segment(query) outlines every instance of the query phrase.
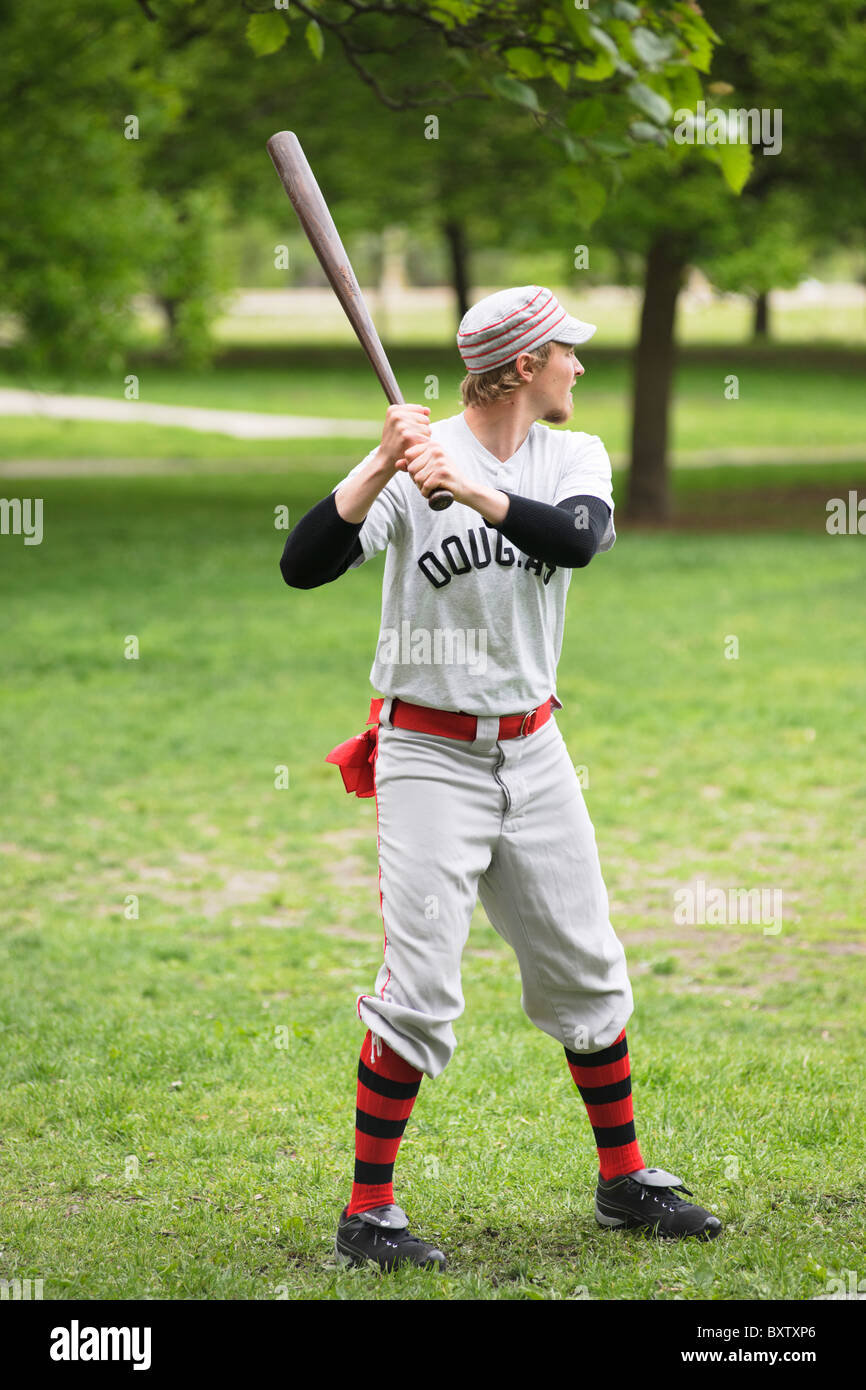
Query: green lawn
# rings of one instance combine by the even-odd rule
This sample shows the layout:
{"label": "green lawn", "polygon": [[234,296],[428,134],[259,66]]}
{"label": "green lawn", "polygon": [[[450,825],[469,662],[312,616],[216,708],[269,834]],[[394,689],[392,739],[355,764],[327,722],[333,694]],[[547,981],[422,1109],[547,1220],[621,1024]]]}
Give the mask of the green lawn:
{"label": "green lawn", "polygon": [[[208,477],[40,479],[46,537],[40,547],[0,542],[4,777],[2,820],[2,1239],[0,1278],[43,1277],[45,1298],[477,1298],[804,1299],[826,1292],[835,1273],[864,1271],[864,848],[866,841],[863,602],[866,540],[824,532],[824,498],[866,485],[864,468],[707,470],[678,476],[679,508],[689,528],[663,534],[621,530],[616,549],[573,577],[560,675],[561,729],[587,786],[616,928],[626,946],[637,1004],[629,1027],[637,1126],[646,1161],[672,1170],[725,1221],[725,1235],[711,1246],[663,1246],[597,1228],[591,1212],[596,1151],[560,1048],[522,1017],[515,962],[478,909],[465,959],[466,1010],[453,1063],[434,1084],[425,1080],[398,1162],[395,1191],[420,1233],[440,1242],[452,1259],[446,1276],[404,1270],[391,1280],[331,1267],[332,1234],[351,1176],[355,1067],[362,1037],[354,997],[371,987],[380,956],[374,803],[347,797],[325,752],[364,726],[379,613],[382,558],[315,592],[288,591],[280,579],[273,507],[287,502],[295,518],[325,491],[321,466],[338,467],[343,444],[315,467]],[[703,878],[709,887],[780,890],[783,925],[677,925],[673,894]],[[139,660],[123,659],[130,635],[140,642]],[[289,788],[274,789],[277,767],[289,768]],[[6,480],[5,495],[27,495],[27,484]],[[739,638],[739,659],[724,658],[730,636]]]}
{"label": "green lawn", "polygon": [[[672,448],[685,451],[751,447],[833,448],[866,445],[861,398],[863,354],[839,350],[811,353],[802,349],[755,351],[743,345],[712,352],[683,350],[677,376],[672,429]],[[135,364],[141,402],[296,414],[338,419],[381,420],[387,403],[359,348],[308,351],[237,351],[203,372],[173,370],[150,358]],[[280,465],[284,461],[330,455],[329,441],[248,441],[147,424],[111,424],[0,416],[0,458],[148,458],[195,459],[205,463]],[[590,348],[585,353],[586,376],[575,388],[575,411],[570,427],[599,434],[613,454],[629,450],[631,365],[627,354]],[[406,399],[424,402],[427,379],[436,378],[439,397],[428,400],[434,420],[459,411],[460,362],[453,350],[404,348],[394,353],[394,365]],[[47,375],[24,379],[0,370],[0,387],[27,386],[45,391],[72,392],[123,399],[123,377],[92,376],[75,379]],[[725,398],[726,381],[738,377],[738,399]],[[371,447],[371,438],[359,440],[354,450],[358,459]]]}

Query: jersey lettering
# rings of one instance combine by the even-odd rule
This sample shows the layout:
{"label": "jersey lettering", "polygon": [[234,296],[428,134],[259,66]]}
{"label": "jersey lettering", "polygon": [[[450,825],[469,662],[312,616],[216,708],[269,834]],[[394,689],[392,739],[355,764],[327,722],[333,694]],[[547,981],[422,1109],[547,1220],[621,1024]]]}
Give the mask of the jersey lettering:
{"label": "jersey lettering", "polygon": [[447,565],[431,550],[425,551],[417,560],[420,570],[435,588],[440,589],[450,583],[452,576],[460,576],[474,569],[485,569],[495,557],[496,563],[504,568],[516,565],[526,573],[536,573],[546,587],[557,568],[531,556],[524,559],[516,558],[515,550],[506,544],[502,533],[497,530],[495,549],[492,557],[488,528],[472,529],[467,534],[469,554],[462,538],[456,535],[448,536],[441,544],[441,550]]}
{"label": "jersey lettering", "polygon": [[[471,568],[471,563],[461,539],[457,535],[446,537],[441,546],[453,574],[460,574],[468,572]],[[462,566],[455,565],[450,546],[458,551],[462,561]]]}

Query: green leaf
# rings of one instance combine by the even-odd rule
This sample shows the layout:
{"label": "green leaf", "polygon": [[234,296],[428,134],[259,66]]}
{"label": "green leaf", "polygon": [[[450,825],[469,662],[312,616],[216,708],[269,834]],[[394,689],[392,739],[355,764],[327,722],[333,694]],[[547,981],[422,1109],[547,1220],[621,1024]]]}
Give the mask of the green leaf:
{"label": "green leaf", "polygon": [[591,42],[589,12],[585,9],[579,9],[575,7],[573,0],[562,0],[562,10],[567,21],[578,39],[588,46]]}
{"label": "green leaf", "polygon": [[606,114],[605,102],[600,97],[588,97],[576,102],[572,107],[566,118],[569,129],[576,135],[583,136],[598,130],[604,123]]}
{"label": "green leaf", "polygon": [[540,110],[537,94],[533,88],[519,81],[508,73],[498,73],[492,79],[490,83],[499,96],[533,110]]}
{"label": "green leaf", "polygon": [[544,76],[547,70],[545,63],[542,57],[531,49],[518,47],[506,50],[504,55],[510,67],[519,77],[532,78]]}
{"label": "green leaf", "polygon": [[460,24],[466,23],[471,16],[472,7],[463,0],[437,0],[436,9],[439,13],[449,17],[447,27],[453,28]]}
{"label": "green leaf", "polygon": [[627,3],[627,0],[617,0],[613,7],[613,12],[616,17],[631,22],[635,22],[641,19],[641,12],[638,6],[631,3]]}
{"label": "green leaf", "polygon": [[750,145],[746,143],[727,143],[708,148],[721,167],[726,182],[735,194],[739,194],[750,176],[753,166],[753,154]]}
{"label": "green leaf", "polygon": [[703,95],[700,78],[694,68],[686,64],[675,64],[666,69],[667,93],[674,109],[695,109],[697,102]]}
{"label": "green leaf", "polygon": [[281,14],[275,11],[270,13],[259,13],[251,16],[246,26],[246,38],[256,57],[261,57],[274,53],[282,47],[288,36],[288,29],[285,21]]}
{"label": "green leaf", "polygon": [[666,98],[643,83],[639,82],[632,82],[626,90],[631,102],[659,125],[665,124],[671,119],[672,109]]}
{"label": "green leaf", "polygon": [[587,161],[587,152],[583,145],[579,143],[569,133],[564,133],[559,137],[564,151],[570,162],[575,163],[582,163]]}
{"label": "green leaf", "polygon": [[663,146],[666,144],[666,133],[658,127],[647,122],[638,120],[631,123],[629,127],[629,132],[634,139],[643,143],[650,142]]}
{"label": "green leaf", "polygon": [[573,185],[575,193],[576,213],[577,220],[582,226],[589,227],[595,222],[601,213],[607,200],[607,193],[605,188],[600,182],[581,171],[577,174]]}
{"label": "green leaf", "polygon": [[660,36],[647,28],[640,27],[633,30],[631,34],[631,43],[637,57],[645,64],[651,67],[663,64],[676,52],[677,46],[676,40],[670,35]]}
{"label": "green leaf", "polygon": [[630,153],[633,147],[629,145],[623,140],[608,136],[598,137],[594,136],[589,139],[588,143],[593,151],[610,156],[618,156]]}
{"label": "green leaf", "polygon": [[305,37],[311,52],[316,60],[320,61],[324,52],[324,37],[320,26],[316,20],[311,19],[306,26],[305,31]]}
{"label": "green leaf", "polygon": [[590,36],[595,43],[615,59],[619,56],[619,50],[617,45],[613,38],[604,30],[595,24],[590,24]]}
{"label": "green leaf", "polygon": [[568,89],[571,77],[571,65],[563,61],[551,59],[547,63],[547,70],[557,84],[564,90]]}
{"label": "green leaf", "polygon": [[590,63],[578,63],[575,70],[578,77],[588,81],[603,81],[612,76],[616,69],[616,62],[609,54],[602,52]]}
{"label": "green leaf", "polygon": [[693,15],[684,16],[681,26],[684,38],[690,50],[690,58],[691,66],[701,72],[708,73],[710,69],[714,34],[707,24]]}

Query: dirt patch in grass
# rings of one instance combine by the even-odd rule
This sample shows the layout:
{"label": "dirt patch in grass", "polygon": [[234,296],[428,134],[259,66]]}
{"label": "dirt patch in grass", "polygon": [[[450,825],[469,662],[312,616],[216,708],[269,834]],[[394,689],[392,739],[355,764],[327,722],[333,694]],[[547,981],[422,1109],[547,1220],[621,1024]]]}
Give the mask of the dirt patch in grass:
{"label": "dirt patch in grass", "polygon": [[0,854],[14,857],[27,862],[43,862],[46,856],[40,852],[20,846],[12,842],[0,842]]}
{"label": "dirt patch in grass", "polygon": [[[827,502],[832,497],[847,496],[847,489],[834,478],[833,484],[808,482],[794,485],[763,486],[757,491],[754,486],[728,487],[700,492],[689,487],[683,490],[676,499],[674,514],[668,522],[649,525],[623,521],[622,531],[756,532],[779,531],[795,529],[826,536]],[[850,490],[862,487],[862,481],[851,472]]]}
{"label": "dirt patch in grass", "polygon": [[287,927],[301,924],[305,916],[303,911],[285,904],[283,898],[292,891],[285,874],[276,870],[258,871],[218,864],[202,854],[180,853],[171,864],[149,864],[133,861],[121,870],[112,870],[104,875],[109,900],[96,910],[99,916],[114,916],[126,895],[138,893],[154,898],[159,904],[180,909],[212,920],[233,909],[266,902],[269,912],[259,920],[263,926]]}

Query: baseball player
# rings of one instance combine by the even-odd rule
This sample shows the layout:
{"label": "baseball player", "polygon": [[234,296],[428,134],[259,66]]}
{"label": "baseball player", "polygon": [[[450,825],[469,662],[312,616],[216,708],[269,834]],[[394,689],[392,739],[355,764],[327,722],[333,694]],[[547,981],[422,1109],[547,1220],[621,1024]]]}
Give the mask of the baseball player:
{"label": "baseball player", "polygon": [[[444,1252],[410,1233],[407,1214],[393,1201],[393,1164],[423,1077],[440,1075],[457,1046],[453,1024],[462,1013],[461,958],[477,898],[518,959],[524,1010],[535,1025],[559,1043],[588,1112],[600,1158],[594,1214],[603,1227],[638,1227],[659,1237],[715,1237],[722,1228],[718,1218],[678,1195],[688,1191],[676,1175],[645,1165],[635,1133],[626,1024],[634,1008],[624,951],[613,929],[593,831],[574,767],[554,716],[566,597],[573,573],[615,543],[610,461],[598,436],[547,428],[571,418],[574,380],[585,372],[573,353],[596,329],[569,315],[548,289],[532,285],[501,291],[472,306],[460,324],[457,341],[466,370],[462,413],[431,424],[427,406],[389,406],[380,444],[296,524],[285,545],[280,569],[287,584],[306,589],[327,583],[386,549],[380,636],[369,679],[382,696],[372,700],[367,730],[330,751],[348,791],[376,797],[380,903],[384,929],[383,961],[372,992],[356,1000],[366,1030],[357,1074],[355,1183],[336,1232],[337,1261],[393,1267],[403,1262],[445,1269]],[[449,509],[434,512],[426,499],[443,488],[456,499]]]}

